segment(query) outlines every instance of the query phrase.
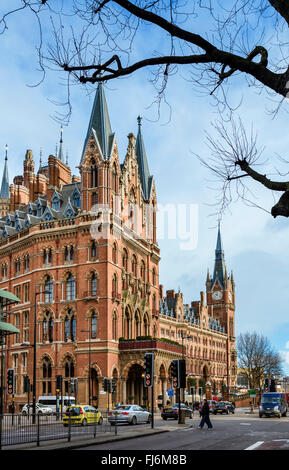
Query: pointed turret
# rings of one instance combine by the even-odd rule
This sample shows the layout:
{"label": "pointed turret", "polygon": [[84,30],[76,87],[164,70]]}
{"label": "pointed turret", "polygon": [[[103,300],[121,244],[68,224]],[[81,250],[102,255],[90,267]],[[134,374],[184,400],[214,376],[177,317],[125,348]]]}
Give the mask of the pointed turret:
{"label": "pointed turret", "polygon": [[87,144],[92,132],[95,139],[99,150],[104,160],[109,160],[112,152],[115,136],[115,135],[112,131],[108,111],[107,104],[102,83],[100,82],[97,89],[92,110],[89,124],[84,144],[81,160],[82,161]]}
{"label": "pointed turret", "polygon": [[224,287],[224,282],[226,278],[226,269],[224,255],[220,229],[220,223],[218,227],[218,232],[216,248],[215,253],[215,260],[214,273],[212,281],[212,287],[217,279],[222,287]]}
{"label": "pointed turret", "polygon": [[137,135],[135,151],[137,159],[140,179],[141,181],[144,198],[146,200],[150,199],[152,184],[153,177],[149,175],[149,170],[146,153],[142,134],[141,129],[141,118],[139,115],[137,119],[138,121],[138,135]]}
{"label": "pointed turret", "polygon": [[0,196],[1,199],[9,199],[9,186],[8,167],[8,147],[6,144],[5,149],[5,160],[3,173],[2,180]]}
{"label": "pointed turret", "polygon": [[58,157],[56,154],[56,157],[64,163],[63,146],[63,128],[61,124],[60,135],[60,143]]}

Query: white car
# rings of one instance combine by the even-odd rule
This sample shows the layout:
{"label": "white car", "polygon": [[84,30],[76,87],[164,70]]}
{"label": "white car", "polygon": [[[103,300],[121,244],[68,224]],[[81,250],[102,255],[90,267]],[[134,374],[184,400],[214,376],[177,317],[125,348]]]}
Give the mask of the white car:
{"label": "white car", "polygon": [[[50,407],[40,404],[41,403],[37,403],[36,406],[36,414],[43,415],[52,415],[53,413],[52,407],[51,409]],[[22,415],[28,415],[28,404],[25,404],[23,408],[22,409]],[[29,404],[29,414],[32,415],[33,411],[33,404]]]}

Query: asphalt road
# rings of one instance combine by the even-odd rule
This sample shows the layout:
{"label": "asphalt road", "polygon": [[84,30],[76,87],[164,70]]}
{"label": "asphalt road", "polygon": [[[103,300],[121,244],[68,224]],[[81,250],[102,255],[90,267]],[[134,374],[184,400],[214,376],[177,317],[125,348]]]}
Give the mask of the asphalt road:
{"label": "asphalt road", "polygon": [[[213,426],[213,430],[207,430],[205,426],[202,430],[198,428],[200,419],[196,414],[192,420],[186,419],[187,426],[179,429],[174,429],[176,425],[167,421],[165,425],[173,427],[171,432],[151,436],[146,436],[139,438],[92,446],[80,450],[102,450],[111,451],[140,450],[167,450],[172,451],[207,450],[256,450],[289,449],[289,417],[275,418],[259,418],[257,412],[253,415],[241,413],[237,413],[234,415],[226,415],[212,416],[211,419]],[[165,423],[157,419],[156,426],[161,426]]]}

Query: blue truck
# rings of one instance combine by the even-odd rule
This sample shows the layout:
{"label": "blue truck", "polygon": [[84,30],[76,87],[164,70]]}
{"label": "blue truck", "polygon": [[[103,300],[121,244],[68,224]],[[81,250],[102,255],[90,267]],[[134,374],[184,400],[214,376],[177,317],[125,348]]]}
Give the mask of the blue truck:
{"label": "blue truck", "polygon": [[283,416],[285,417],[287,413],[287,403],[285,393],[269,392],[265,392],[262,396],[260,405],[259,410],[259,417],[261,418],[264,416],[276,416],[280,418]]}

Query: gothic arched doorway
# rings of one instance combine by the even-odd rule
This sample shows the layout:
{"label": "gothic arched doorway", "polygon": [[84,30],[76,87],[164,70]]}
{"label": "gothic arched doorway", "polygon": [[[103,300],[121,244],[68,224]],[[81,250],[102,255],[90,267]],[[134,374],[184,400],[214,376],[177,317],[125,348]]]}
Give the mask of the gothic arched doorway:
{"label": "gothic arched doorway", "polygon": [[142,405],[146,404],[147,400],[147,390],[144,386],[144,371],[142,366],[138,364],[133,364],[130,368],[128,374],[126,385],[126,392],[127,402],[137,404]]}

